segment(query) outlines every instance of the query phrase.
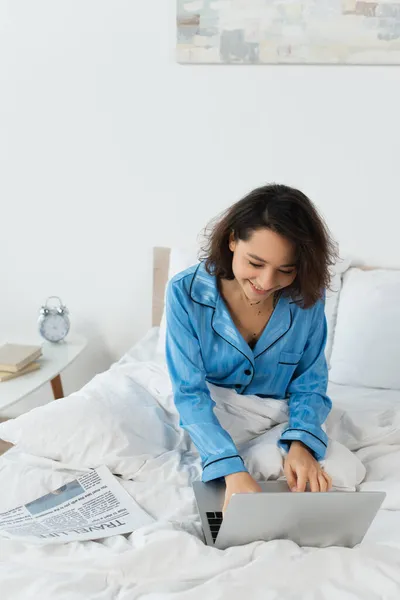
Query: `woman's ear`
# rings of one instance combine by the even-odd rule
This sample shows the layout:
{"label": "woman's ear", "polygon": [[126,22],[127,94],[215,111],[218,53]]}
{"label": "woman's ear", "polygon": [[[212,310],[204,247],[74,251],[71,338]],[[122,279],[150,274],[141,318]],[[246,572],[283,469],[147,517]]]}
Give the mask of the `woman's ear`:
{"label": "woman's ear", "polygon": [[237,243],[235,239],[234,233],[233,230],[230,234],[229,239],[229,248],[233,253],[234,251]]}

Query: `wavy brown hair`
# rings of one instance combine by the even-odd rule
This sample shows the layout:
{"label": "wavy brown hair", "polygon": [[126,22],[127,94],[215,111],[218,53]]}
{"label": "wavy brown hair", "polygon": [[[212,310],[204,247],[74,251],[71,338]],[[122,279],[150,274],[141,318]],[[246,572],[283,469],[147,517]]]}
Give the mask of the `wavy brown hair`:
{"label": "wavy brown hair", "polygon": [[332,238],[325,222],[310,199],[299,190],[284,185],[270,184],[256,189],[230,207],[221,215],[209,223],[204,232],[205,239],[199,258],[204,261],[207,272],[220,278],[234,279],[232,268],[232,252],[229,248],[229,239],[232,232],[236,240],[248,241],[255,230],[267,228],[284,237],[295,245],[296,251],[296,260],[297,274],[293,283],[281,291],[285,296],[291,297],[294,302],[304,308],[311,308],[323,295],[325,290],[329,288],[331,276],[329,267],[335,264],[338,258],[338,245]]}

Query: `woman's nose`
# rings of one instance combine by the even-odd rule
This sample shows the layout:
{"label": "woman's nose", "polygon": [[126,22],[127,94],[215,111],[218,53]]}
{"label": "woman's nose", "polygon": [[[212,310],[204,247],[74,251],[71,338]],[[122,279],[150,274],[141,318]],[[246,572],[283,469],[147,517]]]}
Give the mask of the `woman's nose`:
{"label": "woman's nose", "polygon": [[276,282],[274,274],[272,272],[268,271],[268,272],[262,274],[262,275],[259,279],[259,285],[265,290],[267,290],[276,287]]}

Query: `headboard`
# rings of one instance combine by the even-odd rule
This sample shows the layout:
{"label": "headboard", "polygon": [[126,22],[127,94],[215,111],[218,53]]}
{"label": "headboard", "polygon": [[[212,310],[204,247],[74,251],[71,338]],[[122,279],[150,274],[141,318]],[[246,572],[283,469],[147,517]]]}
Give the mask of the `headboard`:
{"label": "headboard", "polygon": [[166,283],[167,285],[170,252],[170,248],[156,247],[153,250],[153,286],[152,309],[152,323],[153,327],[160,325],[164,306],[164,298]]}
{"label": "headboard", "polygon": [[[155,247],[153,250],[153,286],[152,309],[152,326],[160,326],[164,305],[164,299],[165,289],[168,278],[168,273],[170,253],[170,248],[160,247]],[[372,267],[360,265],[352,265],[364,270],[371,270],[379,267]]]}

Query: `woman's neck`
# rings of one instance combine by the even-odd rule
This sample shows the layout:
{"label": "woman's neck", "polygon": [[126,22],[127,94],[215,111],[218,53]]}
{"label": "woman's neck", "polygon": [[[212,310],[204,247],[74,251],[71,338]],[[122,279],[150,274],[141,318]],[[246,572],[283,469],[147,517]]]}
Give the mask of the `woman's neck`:
{"label": "woman's neck", "polygon": [[274,295],[269,296],[265,299],[257,301],[252,301],[248,299],[243,290],[236,279],[233,280],[221,279],[219,281],[219,289],[225,300],[236,305],[242,305],[243,309],[254,310],[258,309],[264,311],[273,307],[274,301]]}

